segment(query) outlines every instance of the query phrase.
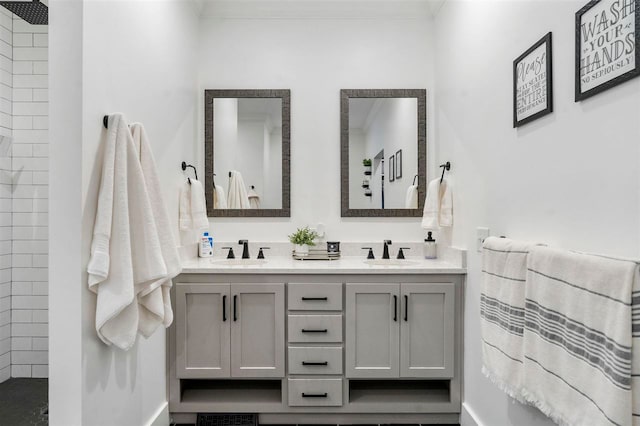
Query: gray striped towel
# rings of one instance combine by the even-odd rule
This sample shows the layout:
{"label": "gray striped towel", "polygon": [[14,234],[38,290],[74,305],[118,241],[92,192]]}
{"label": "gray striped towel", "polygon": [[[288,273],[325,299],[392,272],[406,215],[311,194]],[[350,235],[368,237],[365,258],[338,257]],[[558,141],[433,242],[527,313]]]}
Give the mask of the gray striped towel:
{"label": "gray striped towel", "polygon": [[522,400],[523,368],[523,347],[525,287],[527,256],[532,244],[514,241],[509,239],[490,237],[483,243],[483,275],[481,293],[481,331],[483,358],[483,373],[502,389],[513,397]]}
{"label": "gray striped towel", "polygon": [[636,424],[632,411],[632,312],[639,308],[632,308],[632,296],[636,290],[638,269],[636,263],[542,247],[533,247],[529,255],[525,300],[524,373],[523,396],[560,425],[615,425],[626,426]]}

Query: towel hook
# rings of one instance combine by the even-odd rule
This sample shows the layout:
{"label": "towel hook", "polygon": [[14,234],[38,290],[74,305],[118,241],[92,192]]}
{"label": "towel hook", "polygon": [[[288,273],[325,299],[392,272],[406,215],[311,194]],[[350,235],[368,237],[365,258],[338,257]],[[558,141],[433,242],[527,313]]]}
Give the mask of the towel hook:
{"label": "towel hook", "polygon": [[[187,163],[183,161],[181,164],[181,168],[184,172],[188,167],[193,168],[195,176],[195,179],[198,180],[197,172],[196,168],[192,165],[188,164]],[[191,181],[189,177],[188,180],[189,184],[191,184]]]}
{"label": "towel hook", "polygon": [[449,171],[451,167],[451,165],[449,161],[446,162],[446,163],[439,166],[441,168],[443,168],[442,173],[441,180],[440,178],[440,183],[442,183],[444,177],[445,171]]}
{"label": "towel hook", "polygon": [[108,123],[109,115],[104,115],[103,120],[103,125],[105,129],[108,129]]}

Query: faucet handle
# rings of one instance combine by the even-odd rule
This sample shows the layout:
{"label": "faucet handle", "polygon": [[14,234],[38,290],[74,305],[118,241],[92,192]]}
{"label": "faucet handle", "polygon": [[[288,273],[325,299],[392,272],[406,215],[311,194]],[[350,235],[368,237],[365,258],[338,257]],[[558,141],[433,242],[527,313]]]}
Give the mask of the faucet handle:
{"label": "faucet handle", "polygon": [[404,253],[403,250],[410,250],[410,248],[406,247],[400,247],[397,255],[397,259],[405,259]]}
{"label": "faucet handle", "polygon": [[231,247],[222,247],[222,249],[228,249],[229,251],[227,257],[227,259],[235,259],[235,254],[234,256],[233,248]]}
{"label": "faucet handle", "polygon": [[390,240],[384,240],[383,243],[388,245],[392,245],[392,241]]}
{"label": "faucet handle", "polygon": [[259,250],[259,252],[257,256],[257,259],[264,259],[264,256],[263,249],[270,249],[270,247],[260,247]]}
{"label": "faucet handle", "polygon": [[375,259],[374,252],[373,254],[373,249],[370,247],[362,247],[362,249],[368,249],[369,251],[367,257],[367,259]]}
{"label": "faucet handle", "polygon": [[240,240],[239,239],[238,244],[248,244],[248,240],[244,239]]}

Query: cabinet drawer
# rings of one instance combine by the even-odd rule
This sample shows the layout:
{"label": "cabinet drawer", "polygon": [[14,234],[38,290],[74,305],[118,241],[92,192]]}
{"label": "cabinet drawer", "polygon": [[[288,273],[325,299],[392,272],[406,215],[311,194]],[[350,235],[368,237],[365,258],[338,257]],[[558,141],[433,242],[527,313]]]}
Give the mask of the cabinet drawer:
{"label": "cabinet drawer", "polygon": [[290,283],[288,286],[288,310],[342,310],[342,283]]}
{"label": "cabinet drawer", "polygon": [[288,379],[288,396],[289,406],[342,406],[342,379]]}
{"label": "cabinet drawer", "polygon": [[342,342],[342,315],[288,315],[288,342]]}
{"label": "cabinet drawer", "polygon": [[288,356],[289,374],[342,374],[342,347],[289,347],[288,349]]}

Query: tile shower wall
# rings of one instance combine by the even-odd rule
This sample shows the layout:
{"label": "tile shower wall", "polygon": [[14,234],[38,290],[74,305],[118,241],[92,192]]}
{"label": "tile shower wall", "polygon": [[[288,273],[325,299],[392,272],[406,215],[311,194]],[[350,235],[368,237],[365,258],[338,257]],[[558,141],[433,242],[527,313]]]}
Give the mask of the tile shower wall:
{"label": "tile shower wall", "polygon": [[48,203],[48,26],[32,25],[14,16],[13,25],[13,136],[12,155],[13,185],[12,208],[12,261],[11,268],[12,290],[12,332],[11,377],[48,377],[48,371],[48,223],[47,219]]}
{"label": "tile shower wall", "polygon": [[13,23],[12,14],[0,7],[0,382],[7,380],[11,375],[11,278],[12,198],[12,171],[10,154],[12,115],[12,31]]}

